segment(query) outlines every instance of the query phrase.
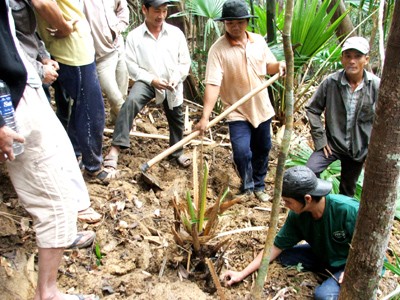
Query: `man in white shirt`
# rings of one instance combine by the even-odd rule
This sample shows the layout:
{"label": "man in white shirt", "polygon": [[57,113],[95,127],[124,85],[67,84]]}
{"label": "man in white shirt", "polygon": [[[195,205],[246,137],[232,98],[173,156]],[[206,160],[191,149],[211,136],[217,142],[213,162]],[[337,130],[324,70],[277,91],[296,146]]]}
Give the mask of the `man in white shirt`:
{"label": "man in white shirt", "polygon": [[[168,0],[142,0],[142,11],[145,17],[145,22],[129,33],[126,42],[126,62],[130,76],[135,82],[126,100],[121,109],[116,121],[113,137],[112,146],[104,162],[105,167],[116,169],[120,149],[129,148],[130,143],[129,136],[133,121],[137,114],[155,97],[157,104],[162,104],[168,120],[170,135],[170,146],[182,140],[184,123],[182,108],[183,98],[183,82],[189,71],[191,60],[185,36],[180,29],[165,22],[168,11]],[[179,149],[170,155],[182,166],[186,167],[190,165],[190,158],[183,155],[183,149]]]}

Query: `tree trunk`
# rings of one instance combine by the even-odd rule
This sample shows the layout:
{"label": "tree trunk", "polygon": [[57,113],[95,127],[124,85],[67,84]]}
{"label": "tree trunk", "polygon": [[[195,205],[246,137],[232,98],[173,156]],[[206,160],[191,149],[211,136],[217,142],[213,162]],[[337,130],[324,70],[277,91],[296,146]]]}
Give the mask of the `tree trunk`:
{"label": "tree trunk", "polygon": [[398,196],[398,192],[400,168],[400,124],[399,120],[400,112],[400,58],[399,54],[400,36],[400,4],[397,0],[395,5],[392,24],[388,40],[386,55],[376,112],[369,149],[368,159],[366,165],[364,182],[359,213],[348,261],[345,271],[345,276],[339,299],[375,299],[383,263],[383,259],[388,243]]}
{"label": "tree trunk", "polygon": [[286,104],[286,125],[283,138],[278,157],[278,163],[276,171],[273,202],[269,226],[262,259],[255,285],[251,292],[252,299],[262,299],[263,286],[268,272],[271,251],[276,234],[279,217],[280,202],[281,198],[284,169],[285,163],[289,149],[293,126],[293,108],[294,64],[294,58],[291,41],[291,31],[293,14],[294,0],[287,0],[285,12],[285,22],[282,37],[283,35],[283,41],[285,57],[287,67],[286,84],[285,82]]}
{"label": "tree trunk", "polygon": [[[346,15],[346,16],[340,24],[336,30],[336,36],[341,40],[343,39],[351,32],[350,36],[354,36],[357,34],[353,31],[354,27],[349,15]],[[343,0],[335,0],[331,0],[330,4],[328,8],[328,12],[336,5],[338,1],[340,2],[340,3],[337,9],[333,15],[331,22],[333,23],[335,21],[342,15],[346,12],[346,7]]]}
{"label": "tree trunk", "polygon": [[267,43],[276,42],[276,1],[274,0],[270,0],[266,2],[266,8],[267,36]]}

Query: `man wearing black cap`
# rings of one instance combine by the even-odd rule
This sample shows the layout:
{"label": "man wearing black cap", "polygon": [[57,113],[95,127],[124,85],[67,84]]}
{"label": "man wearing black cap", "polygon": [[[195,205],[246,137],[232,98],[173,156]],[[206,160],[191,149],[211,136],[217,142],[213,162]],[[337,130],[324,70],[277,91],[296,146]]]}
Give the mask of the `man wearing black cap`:
{"label": "man wearing black cap", "polygon": [[[279,73],[284,76],[286,66],[284,62],[278,62],[268,47],[263,36],[246,31],[249,19],[255,17],[248,12],[247,3],[243,0],[228,0],[223,4],[222,17],[215,19],[224,23],[226,33],[215,42],[210,49],[208,56],[205,83],[204,107],[202,117],[195,128],[204,133],[208,123],[210,115],[219,96],[226,107],[231,106],[245,95],[265,82],[265,75]],[[271,136],[270,129],[272,117],[276,114],[270,100],[266,88],[237,109],[228,116],[230,136],[232,146],[234,163],[241,180],[240,193],[248,195],[253,193],[261,201],[268,201],[269,197],[265,190],[265,179],[268,167],[268,158],[271,147]]]}
{"label": "man wearing black cap", "polygon": [[[375,106],[378,96],[380,80],[377,76],[363,69],[369,62],[369,42],[363,37],[350,37],[343,43],[341,61],[344,68],[332,74],[323,81],[306,106],[306,110],[311,129],[311,133],[314,143],[315,150],[307,162],[307,166],[315,172],[318,177],[331,163],[337,160],[341,160],[341,173],[339,193],[353,198],[356,188],[356,184],[366,158],[375,112]],[[320,117],[324,114],[325,122]]]}
{"label": "man wearing black cap", "polygon": [[[329,276],[315,291],[315,299],[335,299],[339,296],[340,287],[339,282],[343,281],[343,274],[350,246],[358,212],[359,204],[356,200],[343,195],[329,194],[332,187],[331,183],[320,179],[308,168],[304,166],[298,166],[287,169],[284,175],[282,190],[282,197],[284,204],[290,211],[284,225],[276,236],[270,257],[271,261],[276,259],[285,266],[297,265],[301,263],[304,268],[313,271],[331,274],[336,278]],[[242,272],[228,271],[223,275],[227,283],[231,285],[242,280],[250,274],[258,269],[261,263],[263,252],[258,255]],[[306,241],[305,244],[296,245],[302,241]]]}
{"label": "man wearing black cap", "polygon": [[[130,32],[126,40],[126,62],[130,76],[135,82],[126,100],[122,106],[116,121],[111,148],[104,162],[104,166],[110,168],[116,168],[119,153],[121,149],[129,148],[130,144],[129,133],[136,115],[154,98],[157,104],[162,104],[168,121],[170,136],[169,140],[170,146],[180,141],[183,136],[184,122],[182,109],[183,97],[183,82],[188,74],[191,62],[190,55],[185,36],[180,29],[165,22],[168,11],[168,4],[172,1],[160,0],[142,0],[142,11],[145,17],[144,23]],[[180,166],[187,167],[191,164],[190,157],[184,155],[182,147],[170,155],[175,159]]]}

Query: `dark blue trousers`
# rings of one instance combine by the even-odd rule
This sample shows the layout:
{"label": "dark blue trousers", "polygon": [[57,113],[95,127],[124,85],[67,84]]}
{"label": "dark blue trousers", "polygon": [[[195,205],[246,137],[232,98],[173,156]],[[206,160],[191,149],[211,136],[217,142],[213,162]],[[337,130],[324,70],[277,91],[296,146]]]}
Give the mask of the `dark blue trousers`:
{"label": "dark blue trousers", "polygon": [[102,160],[102,149],[103,133],[105,125],[105,117],[104,102],[100,86],[97,76],[95,62],[91,64],[83,66],[70,66],[59,63],[60,68],[58,80],[67,93],[74,101],[72,107],[67,131],[75,151],[76,155],[82,155],[82,162],[87,170],[91,172],[97,171],[101,168]]}
{"label": "dark blue trousers", "polygon": [[272,146],[270,129],[271,119],[269,119],[255,128],[248,121],[237,121],[229,122],[230,137],[232,146],[234,163],[237,171],[242,181],[240,190],[241,192],[250,191],[255,191],[264,190],[265,186],[264,179],[265,179],[268,167],[269,152]]}

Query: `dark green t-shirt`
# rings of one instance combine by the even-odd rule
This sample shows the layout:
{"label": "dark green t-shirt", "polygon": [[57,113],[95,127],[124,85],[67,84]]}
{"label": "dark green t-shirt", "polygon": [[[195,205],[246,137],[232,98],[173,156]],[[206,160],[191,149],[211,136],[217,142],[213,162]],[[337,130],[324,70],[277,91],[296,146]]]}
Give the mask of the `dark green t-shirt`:
{"label": "dark green t-shirt", "polygon": [[336,195],[332,194],[326,196],[326,203],[323,215],[320,219],[314,220],[309,212],[305,212],[300,214],[296,214],[292,211],[290,211],[284,225],[275,238],[274,245],[280,249],[284,250],[292,247],[301,241],[305,240],[311,247],[313,251],[323,264],[327,267],[342,267],[346,262],[359,208],[359,202],[352,198],[342,195]]}

